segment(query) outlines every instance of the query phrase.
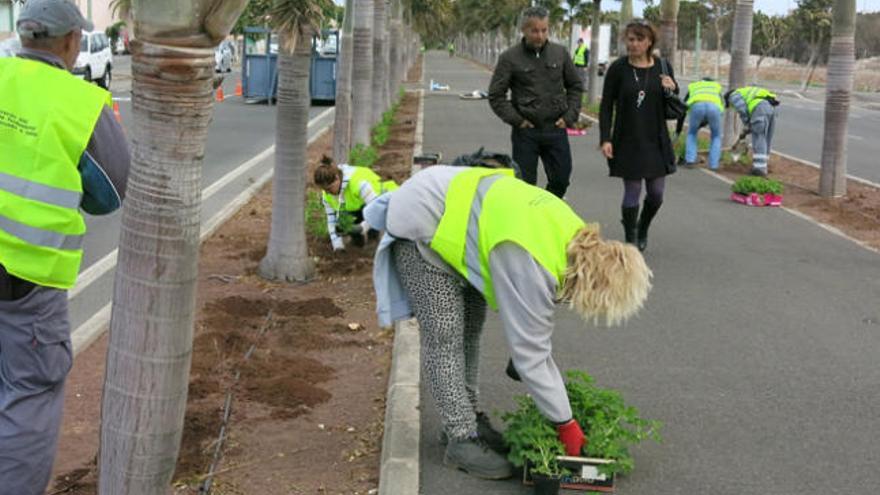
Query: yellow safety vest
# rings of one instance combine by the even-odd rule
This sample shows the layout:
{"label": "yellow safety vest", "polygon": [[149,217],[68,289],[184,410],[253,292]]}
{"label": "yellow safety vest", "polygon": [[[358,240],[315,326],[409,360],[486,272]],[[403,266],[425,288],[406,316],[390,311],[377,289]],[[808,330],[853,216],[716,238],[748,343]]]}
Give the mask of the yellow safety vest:
{"label": "yellow safety vest", "polygon": [[688,107],[698,102],[707,102],[716,104],[723,113],[724,107],[722,99],[722,87],[720,83],[713,81],[696,81],[688,84],[688,99],[686,103]]}
{"label": "yellow safety vest", "polygon": [[735,90],[740,94],[746,102],[749,115],[750,115],[755,107],[762,101],[769,98],[776,98],[776,94],[769,91],[764,88],[749,86]]}
{"label": "yellow safety vest", "polygon": [[[501,242],[514,242],[527,251],[544,268],[556,278],[559,287],[563,284],[567,263],[567,245],[585,223],[565,202],[548,192],[512,177],[512,170],[475,168],[457,175],[450,184],[445,201],[445,210],[430,245],[451,267],[468,280],[473,280],[478,277],[483,281],[483,294],[490,307],[498,310],[489,269],[489,253]],[[466,265],[465,250],[470,211],[481,178],[498,174],[505,175],[493,183],[484,196],[478,221],[479,237],[478,243],[480,264],[479,271]]]}
{"label": "yellow safety vest", "polygon": [[354,170],[342,195],[343,201],[341,205],[337,197],[325,191],[323,194],[324,201],[334,209],[338,211],[347,211],[351,212],[358,211],[365,206],[365,204],[359,193],[361,185],[364,181],[369,182],[377,196],[397,189],[398,185],[393,180],[384,181],[371,169],[364,167],[353,167]]}
{"label": "yellow safety vest", "polygon": [[82,196],[82,184],[78,166],[104,105],[113,105],[110,93],[75,77],[66,71],[41,62],[17,58],[1,58],[0,63],[0,184],[0,263],[12,275],[39,285],[67,290],[74,285],[82,259],[82,244],[86,226],[79,209]]}
{"label": "yellow safety vest", "polygon": [[586,59],[585,54],[586,50],[586,46],[587,45],[583,44],[577,47],[575,51],[573,63],[578,66],[582,66],[586,65]]}

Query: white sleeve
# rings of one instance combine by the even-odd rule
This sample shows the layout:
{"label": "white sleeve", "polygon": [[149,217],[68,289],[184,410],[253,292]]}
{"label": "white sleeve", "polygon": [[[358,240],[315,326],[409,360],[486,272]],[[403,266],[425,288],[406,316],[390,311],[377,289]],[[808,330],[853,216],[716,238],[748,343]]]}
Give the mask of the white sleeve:
{"label": "white sleeve", "polygon": [[369,181],[365,180],[361,182],[359,189],[359,197],[363,200],[365,204],[368,204],[378,197],[377,193],[373,190],[372,186]]}
{"label": "white sleeve", "polygon": [[335,209],[328,204],[322,197],[322,202],[324,206],[327,220],[327,226],[332,245],[335,249],[342,241],[342,238],[336,233],[337,213]]}
{"label": "white sleeve", "polygon": [[504,242],[495,247],[489,255],[489,267],[496,300],[513,362],[523,382],[534,399],[539,410],[551,421],[560,423],[573,418],[563,379],[552,357],[552,346],[551,339],[554,327],[556,288],[556,279],[549,273],[524,249],[514,243]]}

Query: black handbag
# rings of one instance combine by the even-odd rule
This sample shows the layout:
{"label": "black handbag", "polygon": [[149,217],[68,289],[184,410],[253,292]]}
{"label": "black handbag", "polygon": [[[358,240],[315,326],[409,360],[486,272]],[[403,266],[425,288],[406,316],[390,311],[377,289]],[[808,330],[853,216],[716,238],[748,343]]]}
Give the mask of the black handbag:
{"label": "black handbag", "polygon": [[[678,120],[684,118],[688,109],[687,105],[672,92],[663,88],[664,92],[664,112],[666,120]],[[666,60],[661,58],[661,66],[662,74],[668,76],[667,64]]]}

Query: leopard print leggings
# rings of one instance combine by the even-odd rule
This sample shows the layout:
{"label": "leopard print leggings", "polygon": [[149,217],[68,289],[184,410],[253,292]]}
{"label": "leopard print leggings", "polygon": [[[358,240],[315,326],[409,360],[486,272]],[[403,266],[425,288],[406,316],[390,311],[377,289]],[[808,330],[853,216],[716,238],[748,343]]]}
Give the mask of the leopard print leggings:
{"label": "leopard print leggings", "polygon": [[398,241],[391,247],[398,273],[420,327],[423,368],[428,377],[435,402],[442,420],[444,429],[450,438],[464,438],[476,432],[476,415],[478,396],[478,374],[479,346],[482,329],[486,314],[486,303],[479,291],[456,277],[436,267],[422,257],[414,243],[407,241]]}

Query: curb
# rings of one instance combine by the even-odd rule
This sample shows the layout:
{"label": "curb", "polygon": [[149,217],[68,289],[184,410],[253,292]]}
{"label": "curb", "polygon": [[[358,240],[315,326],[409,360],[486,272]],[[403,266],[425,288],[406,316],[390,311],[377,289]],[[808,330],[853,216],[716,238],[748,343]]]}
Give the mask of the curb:
{"label": "curb", "polygon": [[[415,319],[405,320],[394,324],[394,340],[391,369],[386,397],[386,406],[381,456],[378,495],[418,494],[420,485],[420,345],[419,328]],[[424,113],[424,90],[420,89],[417,121],[414,138],[413,156],[422,153]],[[421,81],[423,83],[425,70],[423,65]]]}
{"label": "curb", "polygon": [[395,323],[395,334],[389,385],[387,393],[385,421],[380,468],[378,495],[416,494],[419,492],[419,463],[420,417],[419,405],[420,395],[420,346],[418,326],[414,319]]}

